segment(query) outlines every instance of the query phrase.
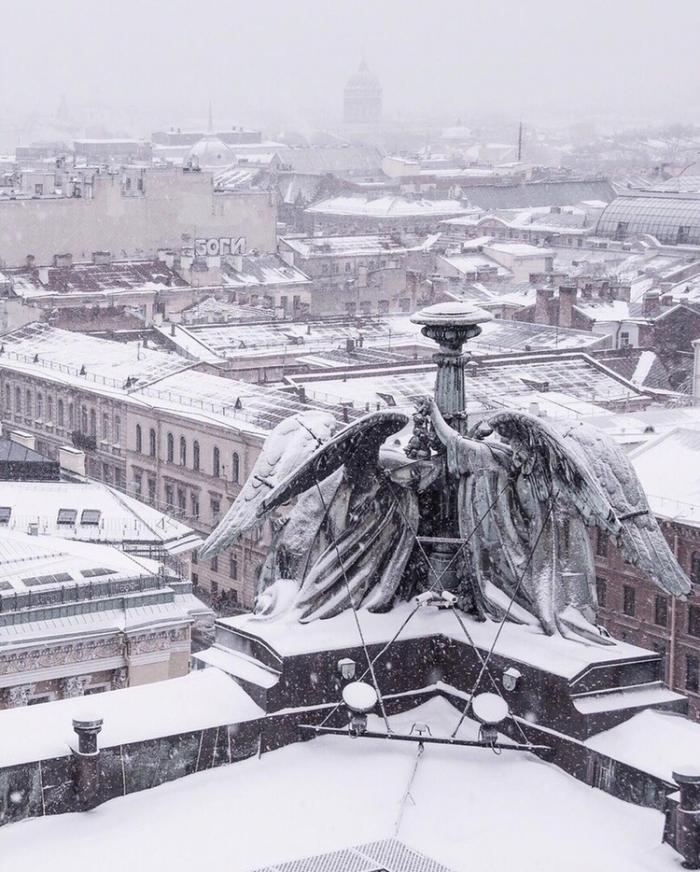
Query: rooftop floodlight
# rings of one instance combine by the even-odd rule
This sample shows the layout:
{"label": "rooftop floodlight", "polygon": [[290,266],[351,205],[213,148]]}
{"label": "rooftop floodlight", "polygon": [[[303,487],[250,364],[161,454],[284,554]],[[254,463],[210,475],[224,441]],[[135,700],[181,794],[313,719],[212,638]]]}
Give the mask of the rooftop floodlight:
{"label": "rooftop floodlight", "polygon": [[502,680],[503,687],[507,691],[511,691],[515,690],[522,676],[521,672],[516,667],[510,667],[503,671]]}
{"label": "rooftop floodlight", "polygon": [[418,606],[434,605],[439,603],[441,600],[440,596],[436,591],[429,590],[420,594],[415,597],[415,604]]}
{"label": "rooftop floodlight", "polygon": [[472,698],[471,705],[473,715],[481,724],[479,731],[479,740],[484,743],[493,747],[498,740],[498,725],[503,722],[509,713],[507,704],[500,696],[494,693],[481,693]]}
{"label": "rooftop floodlight", "polygon": [[364,682],[356,681],[345,686],[342,693],[343,700],[350,713],[350,733],[354,736],[362,735],[366,731],[367,725],[367,714],[376,706],[378,699],[376,690],[370,685]]}
{"label": "rooftop floodlight", "polygon": [[346,657],[339,660],[337,665],[338,671],[343,679],[350,681],[354,679],[356,672],[356,664],[354,660]]}

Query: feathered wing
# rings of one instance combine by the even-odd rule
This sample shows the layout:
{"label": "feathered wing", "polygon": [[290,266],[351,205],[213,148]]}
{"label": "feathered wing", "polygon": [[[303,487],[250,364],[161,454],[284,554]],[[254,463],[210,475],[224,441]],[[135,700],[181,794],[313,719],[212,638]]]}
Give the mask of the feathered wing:
{"label": "feathered wing", "polygon": [[338,425],[336,419],[329,413],[318,411],[308,411],[293,415],[285,419],[270,432],[249,477],[228,511],[199,551],[200,558],[208,559],[231,547],[239,537],[259,521],[263,502],[268,495],[297,468],[304,465],[319,447],[328,442]]}
{"label": "feathered wing", "polygon": [[315,451],[302,464],[295,464],[289,475],[264,495],[260,509],[267,512],[287,502],[325,479],[343,465],[348,475],[356,478],[365,475],[377,477],[379,450],[385,440],[405,427],[409,420],[408,416],[396,411],[382,410],[364,416],[348,426]]}
{"label": "feathered wing", "polygon": [[578,422],[561,426],[560,431],[565,443],[575,445],[577,450],[584,458],[592,474],[598,481],[621,525],[618,541],[624,557],[632,564],[640,568],[653,583],[670,594],[677,596],[686,595],[690,590],[690,583],[674,556],[650,508],[640,482],[632,465],[623,450],[612,440],[594,428]]}
{"label": "feathered wing", "polygon": [[585,523],[593,523],[615,536],[619,532],[620,526],[608,496],[601,487],[596,477],[592,474],[588,464],[577,443],[572,440],[567,441],[562,434],[541,419],[525,413],[510,411],[497,413],[488,419],[488,424],[503,438],[516,444],[524,451],[523,470],[531,477],[536,487],[538,497],[542,503],[558,493],[566,496],[575,506]]}

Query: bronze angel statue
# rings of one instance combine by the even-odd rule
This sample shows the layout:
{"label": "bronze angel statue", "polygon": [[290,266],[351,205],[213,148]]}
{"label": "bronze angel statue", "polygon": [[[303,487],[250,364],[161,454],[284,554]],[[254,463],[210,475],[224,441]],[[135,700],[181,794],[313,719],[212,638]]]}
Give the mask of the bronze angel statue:
{"label": "bronze angel statue", "polygon": [[[269,620],[283,614],[304,622],[331,617],[352,606],[379,612],[439,581],[426,572],[428,541],[458,533],[456,595],[480,619],[503,619],[540,626],[545,633],[581,637],[601,643],[609,641],[597,626],[595,567],[589,531],[592,526],[616,540],[629,563],[639,566],[654,583],[672,595],[683,596],[690,587],[651,512],[633,468],[616,443],[582,423],[552,424],[525,413],[502,411],[480,422],[465,435],[448,425],[433,399],[421,401],[411,438],[409,416],[395,409],[372,413],[341,429],[331,414],[311,411],[291,416],[272,431],[245,486],[200,553],[206,559],[230,547],[248,530],[289,503],[292,507],[277,520],[274,539],[259,580],[256,613]],[[440,529],[448,504],[456,515],[449,531]]]}

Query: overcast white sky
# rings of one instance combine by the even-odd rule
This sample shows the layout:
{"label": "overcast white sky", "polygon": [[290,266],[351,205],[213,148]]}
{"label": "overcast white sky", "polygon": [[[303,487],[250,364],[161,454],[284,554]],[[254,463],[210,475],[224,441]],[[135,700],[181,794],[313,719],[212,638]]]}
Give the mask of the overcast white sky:
{"label": "overcast white sky", "polygon": [[25,3],[0,0],[0,109],[6,126],[22,115],[54,113],[62,94],[75,112],[88,105],[113,114],[117,123],[138,125],[171,121],[177,125],[205,116],[209,98],[221,123],[276,121],[331,124],[339,117],[342,86],[363,54],[384,85],[386,115],[397,117],[429,115],[456,118],[486,112],[528,117],[617,114],[699,121],[700,79],[696,44],[700,29],[700,0],[501,0],[495,4],[470,0],[288,0],[115,0],[33,0]]}

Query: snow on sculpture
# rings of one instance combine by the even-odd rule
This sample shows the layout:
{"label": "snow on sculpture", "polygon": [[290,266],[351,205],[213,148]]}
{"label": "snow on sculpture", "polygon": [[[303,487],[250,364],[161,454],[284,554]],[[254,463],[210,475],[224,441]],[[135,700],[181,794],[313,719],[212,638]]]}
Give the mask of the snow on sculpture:
{"label": "snow on sculpture", "polygon": [[331,617],[351,607],[380,611],[431,587],[452,591],[462,609],[479,619],[494,618],[539,625],[545,633],[581,637],[604,644],[609,640],[596,625],[595,563],[589,535],[591,526],[616,539],[629,563],[639,566],[653,582],[672,595],[683,596],[691,589],[649,508],[633,467],[615,443],[583,423],[553,425],[522,412],[499,412],[467,431],[463,345],[490,316],[464,304],[443,304],[420,311],[412,319],[423,326],[423,333],[439,343],[435,397],[418,401],[409,441],[399,434],[411,424],[408,416],[394,409],[369,414],[333,435],[338,425],[329,413],[310,412],[292,416],[272,431],[249,479],[224,519],[205,543],[200,555],[206,559],[231,546],[241,534],[295,498],[296,502],[277,525],[272,546],[260,577],[255,611],[261,618],[294,617],[303,622]]}

